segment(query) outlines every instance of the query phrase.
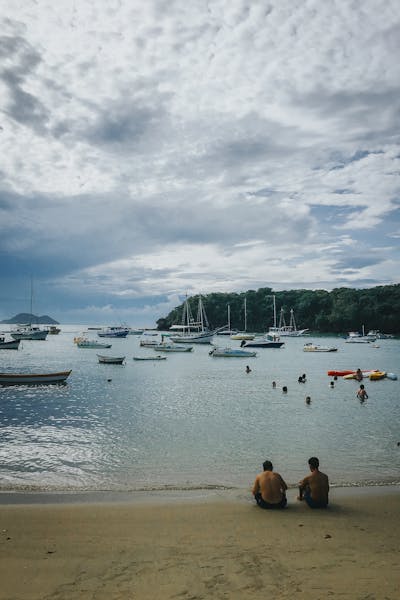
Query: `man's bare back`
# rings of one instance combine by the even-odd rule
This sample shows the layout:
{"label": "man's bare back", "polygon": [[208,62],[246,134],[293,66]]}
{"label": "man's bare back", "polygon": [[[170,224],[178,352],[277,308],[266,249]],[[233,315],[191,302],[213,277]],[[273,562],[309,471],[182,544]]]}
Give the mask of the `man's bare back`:
{"label": "man's bare back", "polygon": [[299,495],[298,499],[301,500],[305,499],[309,506],[313,508],[325,507],[328,505],[329,483],[328,476],[319,470],[319,460],[315,457],[309,458],[309,463],[311,474],[305,477],[299,484]]}
{"label": "man's bare back", "polygon": [[279,473],[273,471],[272,465],[268,460],[263,463],[264,471],[257,475],[253,487],[252,492],[258,503],[260,505],[259,499],[260,500],[268,505],[281,505],[283,508],[286,504],[286,495],[287,485]]}

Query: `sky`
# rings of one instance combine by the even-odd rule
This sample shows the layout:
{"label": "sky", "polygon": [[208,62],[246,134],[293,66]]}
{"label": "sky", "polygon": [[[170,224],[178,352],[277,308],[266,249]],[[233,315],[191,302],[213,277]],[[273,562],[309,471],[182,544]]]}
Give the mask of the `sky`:
{"label": "sky", "polygon": [[48,314],[62,323],[118,324],[149,327],[183,301],[185,295],[231,292],[270,287],[276,290],[301,289],[365,288],[399,282],[400,94],[400,3],[396,0],[271,0],[56,0],[0,0],[0,320],[30,309],[31,279],[34,291],[34,315]]}

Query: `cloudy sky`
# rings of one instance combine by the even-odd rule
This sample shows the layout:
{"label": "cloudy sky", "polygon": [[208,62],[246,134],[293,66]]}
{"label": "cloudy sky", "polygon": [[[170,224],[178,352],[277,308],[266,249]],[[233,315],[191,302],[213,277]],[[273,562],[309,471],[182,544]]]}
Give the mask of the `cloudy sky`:
{"label": "cloudy sky", "polygon": [[207,0],[0,0],[0,319],[29,310],[30,278],[34,277],[34,314],[48,314],[64,323],[118,323],[150,326],[189,294],[237,291],[269,286],[276,290],[299,288],[367,287],[399,282],[399,245],[400,3],[396,0],[363,0]]}

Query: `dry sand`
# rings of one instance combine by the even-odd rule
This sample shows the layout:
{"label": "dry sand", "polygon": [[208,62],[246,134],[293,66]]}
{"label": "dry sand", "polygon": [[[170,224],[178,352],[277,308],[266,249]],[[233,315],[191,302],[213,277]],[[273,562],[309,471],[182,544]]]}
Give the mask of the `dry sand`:
{"label": "dry sand", "polygon": [[400,596],[399,526],[400,520],[400,490],[396,488],[369,493],[332,491],[330,509],[314,511],[295,500],[295,490],[289,490],[289,508],[282,511],[264,511],[255,506],[245,494],[238,498],[222,494],[204,502],[193,500],[142,503],[138,502],[83,504],[0,504],[0,598],[10,600],[112,600],[116,599],[161,600],[239,599],[266,600],[297,598],[307,600],[338,598],[357,600],[398,600]]}

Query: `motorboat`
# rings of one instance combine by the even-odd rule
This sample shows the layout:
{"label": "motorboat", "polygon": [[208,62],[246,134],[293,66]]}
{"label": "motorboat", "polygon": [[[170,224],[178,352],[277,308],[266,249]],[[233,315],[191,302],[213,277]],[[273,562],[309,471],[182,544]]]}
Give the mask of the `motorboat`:
{"label": "motorboat", "polygon": [[107,343],[98,341],[99,340],[91,339],[87,338],[87,337],[83,335],[78,337],[74,338],[74,341],[79,348],[99,348],[108,349],[112,347],[112,344]]}
{"label": "motorboat", "polygon": [[7,340],[3,337],[1,337],[0,340],[0,349],[13,349],[18,350],[19,346],[21,340],[17,339],[18,340],[11,339],[13,340]]}
{"label": "motorboat", "polygon": [[212,343],[213,336],[216,332],[210,330],[207,317],[201,296],[198,297],[198,304],[197,317],[194,321],[187,296],[185,300],[182,318],[182,324],[180,328],[181,333],[170,336],[171,341],[179,343],[185,343],[208,344]]}
{"label": "motorboat", "polygon": [[125,356],[121,357],[117,357],[106,355],[101,355],[97,354],[98,359],[99,363],[110,364],[123,364],[124,360],[125,360]]}
{"label": "motorboat", "polygon": [[173,343],[165,342],[161,342],[153,347],[154,350],[164,352],[190,352],[194,349],[193,348],[192,346],[180,345]]}
{"label": "motorboat", "polygon": [[257,352],[247,351],[241,348],[237,348],[227,347],[224,348],[220,347],[216,347],[208,353],[213,357],[246,357],[244,358],[255,357],[257,354]]}
{"label": "motorboat", "polygon": [[284,344],[277,335],[272,335],[268,333],[263,336],[256,337],[252,340],[247,341],[243,341],[241,347],[244,348],[281,348]]}
{"label": "motorboat", "polygon": [[379,331],[381,330],[370,330],[367,334],[367,336],[371,336],[374,337],[374,335],[376,339],[393,339],[394,337],[394,335],[390,334],[388,334],[384,333]]}
{"label": "motorboat", "polygon": [[304,345],[303,350],[305,352],[334,352],[338,350],[338,348],[336,347],[323,346],[314,344],[310,342]]}
{"label": "motorboat", "polygon": [[58,335],[61,331],[61,329],[55,325],[51,325],[46,329],[48,330],[48,334],[53,335]]}
{"label": "motorboat", "polygon": [[348,343],[366,343],[375,342],[377,338],[376,337],[376,336],[371,333],[365,334],[364,324],[362,327],[362,333],[361,333],[357,331],[352,331],[348,332],[348,336],[345,338],[345,342]]}
{"label": "motorboat", "polygon": [[41,385],[65,383],[72,370],[67,370],[69,371],[36,374],[34,373],[0,373],[0,385],[6,386],[7,385]]}
{"label": "motorboat", "polygon": [[103,329],[96,334],[100,337],[117,338],[126,338],[129,333],[129,328],[121,326],[112,326]]}

